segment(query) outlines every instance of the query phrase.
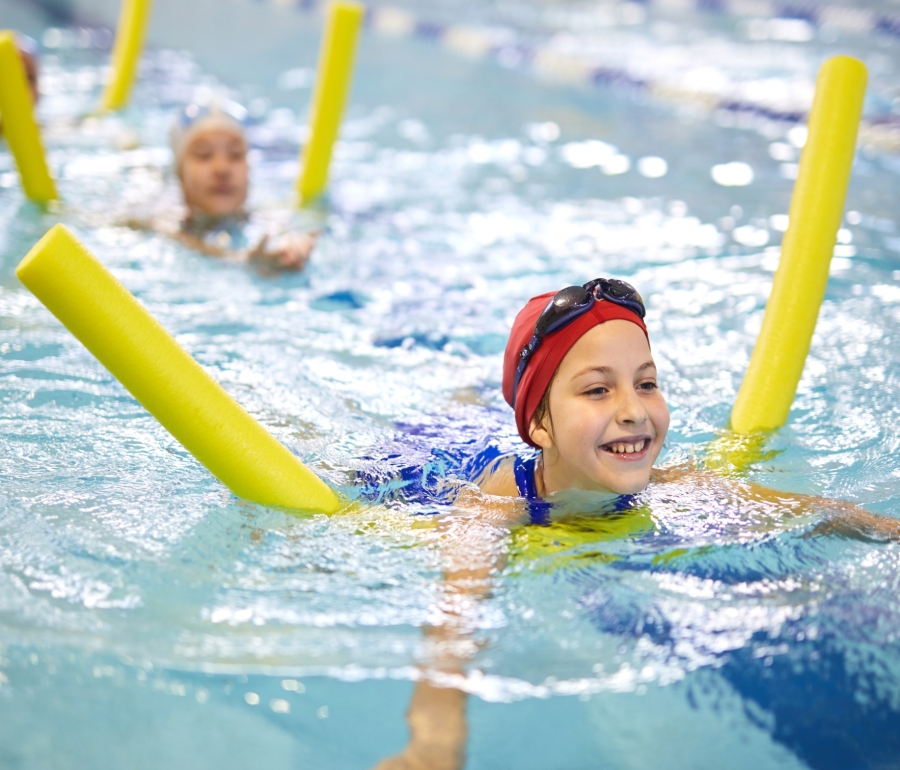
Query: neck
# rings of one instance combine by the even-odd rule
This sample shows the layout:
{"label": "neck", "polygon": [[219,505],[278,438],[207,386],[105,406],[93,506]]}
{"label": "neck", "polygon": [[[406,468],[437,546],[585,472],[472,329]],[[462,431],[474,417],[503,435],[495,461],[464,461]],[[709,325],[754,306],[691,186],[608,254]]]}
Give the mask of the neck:
{"label": "neck", "polygon": [[230,222],[240,222],[245,220],[249,217],[243,210],[232,213],[220,215],[216,215],[195,209],[190,209],[184,221],[184,228],[191,230],[205,230],[214,229]]}
{"label": "neck", "polygon": [[535,472],[535,486],[540,497],[545,498],[551,495],[568,491],[578,491],[603,495],[609,495],[616,498],[622,495],[631,493],[617,492],[591,483],[582,477],[574,476],[561,461],[557,452],[552,448],[542,449],[536,463]]}
{"label": "neck", "polygon": [[[541,497],[546,497],[552,494],[571,489],[580,489],[583,485],[566,472],[566,468],[560,461],[559,455],[552,446],[550,449],[542,449],[537,462],[535,471],[536,481],[536,487]],[[606,490],[591,490],[595,491],[608,491]]]}

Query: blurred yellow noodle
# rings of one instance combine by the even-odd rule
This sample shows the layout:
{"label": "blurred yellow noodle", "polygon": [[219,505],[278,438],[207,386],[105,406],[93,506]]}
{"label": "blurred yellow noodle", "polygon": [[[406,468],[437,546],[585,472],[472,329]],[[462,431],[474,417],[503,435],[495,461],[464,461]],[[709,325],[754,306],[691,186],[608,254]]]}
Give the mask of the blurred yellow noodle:
{"label": "blurred yellow noodle", "polygon": [[18,277],[159,422],[198,460],[237,496],[259,504],[326,513],[336,512],[343,504],[336,494],[224,391],[101,263],[62,225],[56,225],[34,246],[15,271]]}
{"label": "blurred yellow noodle", "polygon": [[128,103],[137,73],[146,35],[146,29],[150,19],[152,0],[123,0],[112,56],[110,79],[103,93],[102,106],[103,110],[118,110],[124,108]]}
{"label": "blurred yellow noodle", "polygon": [[26,196],[34,202],[41,204],[58,199],[55,183],[49,171],[23,64],[20,57],[13,31],[0,31],[0,116],[2,120],[3,132],[16,163]]}
{"label": "blurred yellow noodle", "polygon": [[297,183],[301,206],[307,204],[322,194],[326,187],[333,146],[337,138],[342,116],[348,99],[358,36],[366,8],[361,2],[329,2],[326,24],[318,62],[316,83],[313,93],[310,114],[310,133],[302,154],[300,173]]}

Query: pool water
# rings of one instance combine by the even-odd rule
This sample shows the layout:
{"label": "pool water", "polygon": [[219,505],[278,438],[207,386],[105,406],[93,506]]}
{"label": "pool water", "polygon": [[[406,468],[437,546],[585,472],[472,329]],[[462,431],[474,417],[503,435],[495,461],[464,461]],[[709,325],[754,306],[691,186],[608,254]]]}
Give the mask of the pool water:
{"label": "pool water", "polygon": [[[427,675],[469,691],[469,768],[882,768],[900,764],[900,545],[813,532],[831,509],[790,517],[778,504],[741,502],[697,485],[650,486],[632,515],[609,521],[586,515],[570,542],[537,528],[504,534],[452,500],[466,462],[483,450],[510,451],[520,444],[499,387],[503,346],[515,311],[533,294],[607,274],[634,282],[647,302],[653,348],[673,417],[663,464],[699,457],[725,424],[759,328],[793,185],[784,160],[800,141],[790,122],[727,127],[709,116],[611,88],[563,87],[490,62],[465,60],[423,40],[366,33],[327,204],[296,219],[325,230],[308,271],[272,279],[121,224],[130,216],[177,201],[166,144],[168,121],[177,104],[225,83],[253,111],[253,205],[275,210],[289,207],[317,42],[317,17],[253,4],[254,17],[275,42],[254,61],[214,54],[206,39],[196,61],[172,47],[150,50],[133,108],[120,117],[82,118],[96,103],[108,50],[59,46],[44,57],[44,133],[65,204],[44,213],[23,201],[7,152],[0,155],[0,766],[14,768],[366,768],[405,746],[405,712],[415,679]],[[771,456],[748,473],[760,485],[852,501],[882,516],[900,517],[900,235],[896,232],[899,157],[869,146],[860,151],[818,330],[788,426],[770,441]],[[35,241],[56,221],[67,224],[227,390],[310,466],[361,504],[338,516],[291,515],[236,500],[178,445],[17,281],[13,269]],[[473,566],[500,564],[488,599],[451,607],[439,577],[458,541],[476,540]],[[431,669],[422,627],[462,622],[473,653],[464,676],[444,680]],[[678,29],[742,48],[719,21],[687,20]],[[736,161],[753,169],[751,185],[721,186],[710,169]],[[789,49],[807,72],[832,48],[818,43]],[[880,72],[897,72],[894,49],[880,47]],[[504,6],[485,4],[484,23],[506,20]],[[865,40],[850,41],[841,44],[865,55]],[[627,31],[652,43],[652,28]]]}

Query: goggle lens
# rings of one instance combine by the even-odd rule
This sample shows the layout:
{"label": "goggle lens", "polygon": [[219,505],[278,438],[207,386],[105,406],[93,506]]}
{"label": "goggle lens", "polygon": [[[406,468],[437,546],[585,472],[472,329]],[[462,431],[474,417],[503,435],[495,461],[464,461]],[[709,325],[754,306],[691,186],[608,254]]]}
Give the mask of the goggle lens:
{"label": "goggle lens", "polygon": [[594,300],[591,292],[583,286],[572,286],[564,289],[556,294],[550,304],[543,312],[536,323],[534,332],[535,336],[545,336],[561,328],[590,307]]}

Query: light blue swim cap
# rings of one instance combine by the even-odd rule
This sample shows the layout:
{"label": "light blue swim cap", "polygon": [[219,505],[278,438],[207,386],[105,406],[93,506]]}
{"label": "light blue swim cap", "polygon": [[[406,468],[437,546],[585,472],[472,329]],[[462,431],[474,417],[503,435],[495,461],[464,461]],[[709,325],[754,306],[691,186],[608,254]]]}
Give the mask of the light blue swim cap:
{"label": "light blue swim cap", "polygon": [[170,130],[170,141],[175,167],[178,168],[183,154],[193,137],[206,130],[219,129],[231,131],[239,135],[246,141],[245,131],[248,119],[248,111],[239,104],[230,100],[214,101],[204,105],[193,103],[186,106],[178,112]]}

